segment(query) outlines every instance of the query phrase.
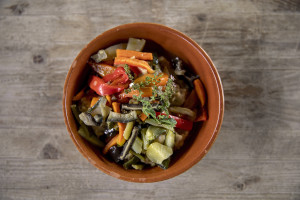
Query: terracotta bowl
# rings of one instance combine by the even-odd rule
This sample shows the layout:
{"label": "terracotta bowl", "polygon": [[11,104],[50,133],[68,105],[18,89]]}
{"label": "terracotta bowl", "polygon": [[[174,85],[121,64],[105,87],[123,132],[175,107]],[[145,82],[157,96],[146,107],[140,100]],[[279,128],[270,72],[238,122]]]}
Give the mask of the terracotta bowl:
{"label": "terracotta bowl", "polygon": [[[203,49],[195,42],[187,36],[180,32],[162,25],[149,23],[133,23],[119,26],[111,29],[98,36],[83,48],[72,64],[66,78],[63,93],[63,110],[65,122],[70,136],[77,148],[90,163],[107,174],[120,179],[133,182],[153,182],[165,180],[173,177],[182,173],[190,168],[202,159],[212,145],[216,138],[220,129],[223,118],[224,110],[224,101],[222,85],[217,70],[209,57]],[[76,124],[70,108],[72,98],[84,84],[87,77],[86,63],[89,57],[98,50],[104,48],[122,41],[127,41],[129,37],[141,38],[152,41],[158,44],[167,51],[178,56],[186,62],[192,68],[191,70],[198,74],[203,82],[207,92],[208,112],[209,118],[206,122],[195,125],[183,147],[173,155],[172,161],[167,171],[157,167],[140,171],[136,170],[126,170],[105,158],[99,149],[95,148],[79,136]]]}

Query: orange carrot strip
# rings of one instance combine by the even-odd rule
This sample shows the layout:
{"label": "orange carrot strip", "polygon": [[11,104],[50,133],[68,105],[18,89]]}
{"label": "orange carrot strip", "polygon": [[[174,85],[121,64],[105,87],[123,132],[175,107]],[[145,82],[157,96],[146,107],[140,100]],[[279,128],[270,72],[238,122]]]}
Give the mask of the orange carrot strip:
{"label": "orange carrot strip", "polygon": [[[158,78],[159,82],[155,84],[157,86],[165,86],[167,83],[168,79],[168,75],[166,73],[162,73],[162,75],[159,79]],[[147,74],[143,75],[134,80],[134,84],[135,83],[145,82],[146,81],[146,77],[154,78],[153,77],[155,76],[152,74]],[[150,85],[146,85],[150,87],[154,85],[153,84],[148,84]],[[160,73],[158,76],[161,75]]]}
{"label": "orange carrot strip", "polygon": [[109,106],[113,105],[112,104],[112,100],[110,95],[107,95],[105,96],[108,102]]}
{"label": "orange carrot strip", "polygon": [[118,135],[117,135],[111,139],[106,145],[103,150],[103,154],[106,154],[112,146],[116,145],[117,143]]}
{"label": "orange carrot strip", "polygon": [[146,60],[153,60],[153,56],[152,53],[150,53],[135,51],[131,50],[117,49],[116,52],[116,57],[123,57],[130,58],[134,57],[135,59]]}
{"label": "orange carrot strip", "polygon": [[143,113],[142,112],[139,116],[139,118],[143,121],[145,121],[147,119],[147,115]]}
{"label": "orange carrot strip", "polygon": [[198,97],[201,103],[202,108],[205,105],[206,101],[206,96],[203,84],[202,83],[200,80],[201,79],[197,79],[193,81],[194,85],[194,86]]}
{"label": "orange carrot strip", "polygon": [[[123,92],[119,95],[123,98],[126,97],[128,97],[132,98],[134,95],[137,96],[139,95],[139,91],[137,90],[134,90],[130,91],[130,92],[126,94],[127,93]],[[152,96],[152,88],[150,87],[146,87],[144,88],[140,88],[142,92],[143,92],[142,97],[148,97]]]}
{"label": "orange carrot strip", "polygon": [[119,113],[120,113],[120,103],[114,102],[112,104],[113,111]]}
{"label": "orange carrot strip", "polygon": [[90,106],[91,107],[95,105],[99,99],[99,97],[93,97],[91,101]]}
{"label": "orange carrot strip", "polygon": [[78,101],[84,96],[84,92],[86,88],[85,86],[81,91],[76,94],[72,99],[72,101]]}
{"label": "orange carrot strip", "polygon": [[126,127],[126,123],[119,123],[118,121],[119,130],[119,134],[118,136],[117,143],[119,146],[123,146],[126,141],[126,140],[123,135],[124,133],[124,131]]}
{"label": "orange carrot strip", "polygon": [[[123,123],[118,122],[119,130],[119,132],[117,140],[117,144],[120,146],[122,146],[125,142],[126,141],[123,135],[124,131],[126,127],[126,125],[127,124]],[[112,102],[113,111],[119,113],[120,113],[120,103],[116,102]]]}
{"label": "orange carrot strip", "polygon": [[147,73],[154,73],[154,71],[149,65],[146,61],[142,60],[134,59],[123,57],[116,57],[114,61],[114,65],[125,64],[127,64],[131,66],[144,68],[145,69],[149,72]]}

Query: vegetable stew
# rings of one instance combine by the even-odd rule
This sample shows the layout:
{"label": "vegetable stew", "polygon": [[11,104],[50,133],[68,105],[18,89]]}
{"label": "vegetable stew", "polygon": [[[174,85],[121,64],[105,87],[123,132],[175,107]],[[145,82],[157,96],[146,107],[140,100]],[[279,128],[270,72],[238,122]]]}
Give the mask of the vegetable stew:
{"label": "vegetable stew", "polygon": [[[121,43],[100,50],[90,57],[86,66],[92,69],[85,86],[73,97],[72,112],[78,124],[78,133],[86,140],[97,147],[107,158],[121,165],[126,169],[141,170],[148,167],[158,166],[164,169],[168,168],[174,152],[180,149],[194,124],[208,119],[205,89],[199,77],[192,75],[185,63],[178,57],[165,53],[158,48],[153,48],[152,42],[143,39],[129,38],[127,43]],[[154,47],[159,47],[156,43]]]}

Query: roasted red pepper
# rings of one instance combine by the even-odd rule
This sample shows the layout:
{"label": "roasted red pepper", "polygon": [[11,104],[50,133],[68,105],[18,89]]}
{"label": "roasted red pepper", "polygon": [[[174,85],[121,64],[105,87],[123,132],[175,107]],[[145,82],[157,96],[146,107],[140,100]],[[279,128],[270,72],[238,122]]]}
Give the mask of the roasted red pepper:
{"label": "roasted red pepper", "polygon": [[118,83],[113,84],[115,85],[120,83],[122,84],[126,83],[129,79],[127,74],[126,73],[124,68],[122,67],[118,67],[114,72],[103,77],[104,82],[119,80],[118,81]]}
{"label": "roasted red pepper", "polygon": [[131,71],[137,75],[138,75],[142,72],[138,69],[138,67],[133,66],[129,66]]}
{"label": "roasted red pepper", "polygon": [[113,86],[109,85],[102,79],[96,76],[91,76],[91,78],[89,80],[89,87],[97,93],[97,94],[102,96],[114,94],[120,92],[124,90],[124,87],[117,85],[119,86]]}
{"label": "roasted red pepper", "polygon": [[[175,127],[181,129],[189,131],[192,130],[193,126],[193,122],[188,120],[183,119],[172,115],[169,115],[169,117],[175,119],[177,123]],[[166,115],[166,114],[158,112],[156,112],[156,116],[161,115]]]}

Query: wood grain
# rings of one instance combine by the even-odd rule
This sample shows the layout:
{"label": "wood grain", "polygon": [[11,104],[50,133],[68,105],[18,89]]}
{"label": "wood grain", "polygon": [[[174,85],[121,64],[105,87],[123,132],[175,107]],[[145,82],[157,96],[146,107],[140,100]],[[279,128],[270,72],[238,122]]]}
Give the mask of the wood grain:
{"label": "wood grain", "polygon": [[[268,0],[264,1],[230,0],[226,1],[218,0],[203,1],[157,0],[146,1],[130,0],[118,1],[56,0],[50,1],[30,0],[2,0],[0,4],[0,184],[0,200],[37,199],[174,199],[283,199],[300,200],[300,194],[300,42],[300,0]],[[64,124],[61,102],[64,79],[73,60],[86,43],[104,31],[117,25],[138,21],[161,23],[176,29],[188,35],[204,48],[217,66],[223,83],[225,96],[225,115],[221,132],[212,148],[203,160],[186,172],[172,179],[157,183],[145,184],[128,183],[111,177],[96,169],[81,156],[70,139]]]}

